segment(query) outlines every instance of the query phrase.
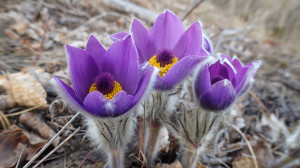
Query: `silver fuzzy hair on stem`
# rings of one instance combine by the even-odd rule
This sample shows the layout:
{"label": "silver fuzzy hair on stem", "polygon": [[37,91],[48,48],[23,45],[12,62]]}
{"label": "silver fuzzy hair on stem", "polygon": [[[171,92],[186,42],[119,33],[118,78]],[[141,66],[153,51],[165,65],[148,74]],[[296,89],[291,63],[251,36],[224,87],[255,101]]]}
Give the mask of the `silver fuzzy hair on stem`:
{"label": "silver fuzzy hair on stem", "polygon": [[175,110],[176,107],[175,104],[177,102],[178,98],[177,94],[180,92],[180,88],[177,88],[171,91],[164,91],[164,92],[153,90],[151,91],[149,96],[148,97],[139,107],[139,115],[146,118],[144,118],[145,122],[144,137],[144,149],[143,149],[146,159],[147,165],[149,166],[153,165],[156,158],[157,154],[160,150],[157,146],[157,142],[160,142],[159,137],[159,133],[162,127],[165,127],[162,125],[162,121],[166,120],[170,115],[171,117],[171,112]]}
{"label": "silver fuzzy hair on stem", "polygon": [[198,156],[207,146],[214,136],[216,131],[221,123],[227,118],[228,112],[220,113],[216,113],[201,109],[195,100],[193,92],[192,79],[191,75],[185,82],[181,92],[179,100],[176,106],[177,108],[169,119],[164,121],[164,123],[170,132],[182,143],[183,149],[181,162],[184,167],[195,167],[198,160]]}
{"label": "silver fuzzy hair on stem", "polygon": [[85,120],[88,127],[87,131],[87,135],[91,140],[94,145],[100,149],[104,150],[108,154],[108,158],[106,168],[113,168],[125,165],[124,164],[124,153],[126,150],[127,145],[133,135],[136,122],[135,114],[129,112],[124,115],[114,118],[98,118],[91,116],[85,116]]}

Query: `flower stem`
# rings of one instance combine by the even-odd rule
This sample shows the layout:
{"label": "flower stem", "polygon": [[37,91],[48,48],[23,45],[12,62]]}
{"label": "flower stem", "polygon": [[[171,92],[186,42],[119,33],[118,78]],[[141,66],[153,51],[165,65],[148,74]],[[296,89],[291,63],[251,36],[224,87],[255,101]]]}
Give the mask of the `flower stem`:
{"label": "flower stem", "polygon": [[146,120],[145,133],[145,142],[144,151],[148,166],[150,166],[154,164],[158,150],[156,148],[157,141],[162,124],[158,122],[151,122],[148,117]]}
{"label": "flower stem", "polygon": [[181,161],[182,167],[191,168],[193,168],[197,166],[198,156],[198,147],[196,146],[194,146],[188,143],[185,143],[184,146],[181,158]]}
{"label": "flower stem", "polygon": [[139,137],[140,145],[139,143],[140,148],[139,157],[141,161],[145,160],[143,158],[142,150],[143,152],[143,128],[142,130],[143,126],[143,122],[142,124],[143,120],[140,116],[138,119],[139,125]]}
{"label": "flower stem", "polygon": [[124,168],[124,152],[122,148],[120,150],[110,151],[109,153],[108,160],[106,164],[105,168]]}

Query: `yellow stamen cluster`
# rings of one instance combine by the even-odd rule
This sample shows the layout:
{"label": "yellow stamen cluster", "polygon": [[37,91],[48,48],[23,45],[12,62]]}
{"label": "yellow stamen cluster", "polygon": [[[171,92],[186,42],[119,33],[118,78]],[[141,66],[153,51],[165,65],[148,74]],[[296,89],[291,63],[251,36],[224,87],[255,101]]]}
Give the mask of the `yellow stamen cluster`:
{"label": "yellow stamen cluster", "polygon": [[[105,98],[107,99],[111,99],[119,92],[123,90],[120,84],[121,83],[119,83],[115,81],[114,80],[114,84],[115,84],[112,92],[104,95]],[[90,88],[89,90],[89,94],[90,93],[94,91],[98,91],[97,86],[96,88],[96,83],[93,83]]]}
{"label": "yellow stamen cluster", "polygon": [[166,66],[161,67],[159,62],[157,62],[157,55],[154,55],[154,56],[150,58],[149,63],[153,66],[160,68],[160,70],[159,74],[162,78],[174,64],[178,62],[178,58],[174,56],[173,60],[172,58],[172,63],[168,64],[164,65]]}

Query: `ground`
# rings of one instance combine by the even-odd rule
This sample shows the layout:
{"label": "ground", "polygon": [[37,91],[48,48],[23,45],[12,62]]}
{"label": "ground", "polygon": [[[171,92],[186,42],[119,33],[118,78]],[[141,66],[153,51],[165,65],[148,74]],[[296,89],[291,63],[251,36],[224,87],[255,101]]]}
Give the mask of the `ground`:
{"label": "ground", "polygon": [[[47,140],[57,133],[76,113],[68,108],[64,101],[58,97],[49,81],[53,76],[57,76],[70,84],[66,60],[64,45],[68,44],[79,47],[84,47],[90,34],[96,36],[106,48],[112,43],[108,36],[121,31],[129,31],[133,17],[137,17],[150,28],[155,18],[151,14],[155,16],[167,9],[171,10],[182,19],[193,5],[193,1],[141,1],[133,0],[124,2],[135,4],[150,11],[149,15],[142,14],[137,10],[132,10],[128,7],[121,8],[112,2],[102,1],[41,0],[37,1],[5,0],[0,2],[0,76],[0,132],[0,167],[12,167],[17,164],[24,165],[40,150]],[[215,140],[205,154],[201,155],[199,166],[218,167],[252,167],[256,166],[261,167],[299,167],[299,154],[300,146],[296,144],[300,137],[299,127],[300,111],[300,56],[297,41],[290,42],[286,38],[262,32],[263,27],[254,25],[250,18],[229,13],[220,4],[204,1],[189,14],[184,21],[186,27],[200,20],[207,35],[212,39],[215,51],[238,57],[245,63],[256,60],[263,60],[262,65],[255,78],[255,82],[250,91],[238,101],[234,107],[232,125],[222,125],[218,131]],[[34,163],[35,164],[44,157],[68,137],[65,143],[55,152],[42,162],[40,167],[103,167],[105,162],[105,155],[94,148],[85,136],[86,127],[80,115],[62,134]],[[180,167],[178,160],[180,148],[177,141],[170,135],[170,144],[162,151],[158,158],[156,167]],[[126,167],[141,167],[142,165],[138,158],[138,136],[134,137],[126,156]],[[17,161],[26,143],[25,157]],[[254,157],[250,150],[250,144],[254,152]],[[253,162],[255,156],[257,163]],[[247,145],[245,138],[249,141]]]}

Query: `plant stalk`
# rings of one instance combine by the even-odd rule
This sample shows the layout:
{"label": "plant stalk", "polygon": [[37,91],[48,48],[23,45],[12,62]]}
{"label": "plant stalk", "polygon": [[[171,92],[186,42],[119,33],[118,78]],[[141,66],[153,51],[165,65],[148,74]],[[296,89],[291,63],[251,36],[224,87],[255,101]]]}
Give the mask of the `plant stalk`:
{"label": "plant stalk", "polygon": [[149,166],[154,165],[157,153],[158,153],[158,151],[157,147],[156,147],[160,130],[162,126],[161,123],[157,122],[151,122],[149,118],[146,118],[146,120],[145,125],[146,123],[145,130],[145,142],[144,151],[148,167]]}
{"label": "plant stalk", "polygon": [[184,146],[182,153],[181,160],[182,167],[189,168],[195,168],[197,166],[198,158],[199,158],[198,155],[198,147],[188,143],[185,143]]}

